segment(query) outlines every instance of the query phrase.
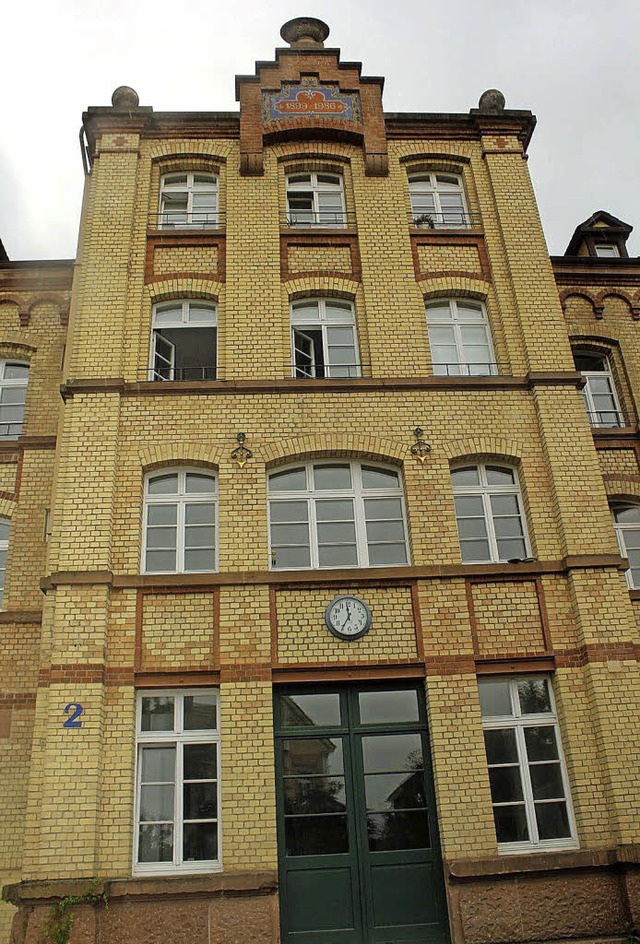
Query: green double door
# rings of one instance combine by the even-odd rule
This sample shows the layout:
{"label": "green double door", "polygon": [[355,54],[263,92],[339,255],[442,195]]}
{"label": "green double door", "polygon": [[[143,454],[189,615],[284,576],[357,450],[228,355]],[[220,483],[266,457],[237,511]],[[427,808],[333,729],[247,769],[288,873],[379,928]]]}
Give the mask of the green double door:
{"label": "green double door", "polygon": [[424,702],[420,686],[396,684],[383,687],[352,686],[280,689],[275,695],[276,765],[282,943],[287,944],[442,944],[448,940],[444,888],[438,841]]}

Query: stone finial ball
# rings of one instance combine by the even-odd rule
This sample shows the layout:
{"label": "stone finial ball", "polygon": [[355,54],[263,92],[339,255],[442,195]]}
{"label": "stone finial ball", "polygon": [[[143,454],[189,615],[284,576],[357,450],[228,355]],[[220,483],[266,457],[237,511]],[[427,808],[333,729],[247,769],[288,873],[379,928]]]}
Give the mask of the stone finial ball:
{"label": "stone finial ball", "polygon": [[133,88],[126,86],[120,86],[113,92],[111,100],[113,107],[118,108],[136,108],[139,104],[139,97],[137,93]]}
{"label": "stone finial ball", "polygon": [[286,22],[282,27],[280,31],[280,36],[288,43],[292,46],[299,43],[308,43],[314,45],[322,45],[329,34],[330,30],[326,23],[316,18],[310,17],[297,17]]}
{"label": "stone finial ball", "polygon": [[482,112],[500,112],[504,110],[506,102],[505,97],[501,91],[497,89],[489,89],[483,92],[479,100],[479,110]]}

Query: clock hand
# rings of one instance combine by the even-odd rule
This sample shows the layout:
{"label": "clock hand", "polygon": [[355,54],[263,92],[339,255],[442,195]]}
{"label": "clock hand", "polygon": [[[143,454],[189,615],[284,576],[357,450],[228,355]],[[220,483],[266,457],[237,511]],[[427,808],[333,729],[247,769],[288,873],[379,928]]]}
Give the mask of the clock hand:
{"label": "clock hand", "polygon": [[348,603],[345,603],[346,608],[347,612],[347,616],[343,624],[342,625],[341,629],[344,630],[344,629],[349,621],[350,621],[351,615],[350,607]]}

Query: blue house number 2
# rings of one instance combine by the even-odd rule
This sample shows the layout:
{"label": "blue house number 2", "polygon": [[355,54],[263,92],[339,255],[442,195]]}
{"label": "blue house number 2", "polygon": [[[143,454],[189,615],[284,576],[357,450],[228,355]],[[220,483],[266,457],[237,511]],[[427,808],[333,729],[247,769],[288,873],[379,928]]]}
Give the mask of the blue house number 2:
{"label": "blue house number 2", "polygon": [[78,703],[70,703],[65,706],[64,711],[68,716],[70,711],[73,713],[63,722],[62,726],[65,728],[78,728],[82,727],[82,721],[78,719],[84,710],[82,705]]}

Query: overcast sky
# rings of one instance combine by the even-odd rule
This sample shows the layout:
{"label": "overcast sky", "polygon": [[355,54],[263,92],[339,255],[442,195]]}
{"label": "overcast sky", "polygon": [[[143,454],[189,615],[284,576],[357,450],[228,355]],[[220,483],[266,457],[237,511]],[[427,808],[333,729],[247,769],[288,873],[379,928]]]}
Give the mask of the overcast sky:
{"label": "overcast sky", "polygon": [[[234,75],[253,73],[255,59],[272,59],[282,23],[297,15],[314,15],[326,21],[332,30],[326,45],[341,48],[343,60],[362,60],[364,74],[385,76],[385,111],[468,112],[486,87],[499,87],[505,94],[508,107],[531,110],[538,116],[529,162],[551,254],[562,254],[576,225],[598,209],[605,209],[640,229],[640,54],[640,0],[340,0],[236,0],[232,2],[194,0],[5,0],[1,20],[3,44],[0,62],[3,120],[0,135],[0,236],[11,259],[72,258],[75,254],[83,176],[78,140],[82,112],[90,105],[109,105],[113,88],[126,83],[138,91],[141,103],[159,111],[236,110]],[[628,244],[631,255],[640,254],[640,236],[635,231]]]}

